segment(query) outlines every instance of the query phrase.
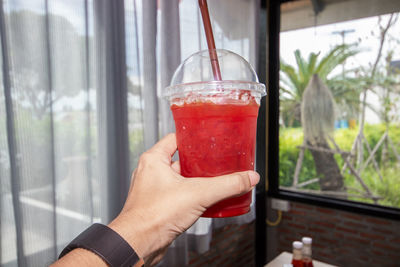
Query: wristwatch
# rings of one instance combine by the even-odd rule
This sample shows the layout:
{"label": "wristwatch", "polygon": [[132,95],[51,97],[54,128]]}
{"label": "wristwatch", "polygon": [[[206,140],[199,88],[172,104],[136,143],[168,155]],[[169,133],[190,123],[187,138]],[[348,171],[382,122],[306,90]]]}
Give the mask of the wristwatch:
{"label": "wristwatch", "polygon": [[72,241],[69,244],[60,254],[59,259],[71,251],[76,248],[81,248],[86,249],[96,254],[104,260],[110,267],[129,267],[133,266],[136,267],[143,266],[144,262],[138,256],[132,247],[116,232],[107,226],[102,224],[95,223],[83,232]]}

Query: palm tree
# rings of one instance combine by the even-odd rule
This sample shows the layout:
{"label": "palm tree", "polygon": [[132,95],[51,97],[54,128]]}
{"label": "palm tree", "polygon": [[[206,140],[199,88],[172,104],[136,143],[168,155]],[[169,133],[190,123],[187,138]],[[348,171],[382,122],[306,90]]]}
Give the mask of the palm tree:
{"label": "palm tree", "polygon": [[[295,50],[296,68],[281,61],[280,93],[281,107],[281,112],[283,119],[291,127],[296,123],[300,123],[300,117],[304,133],[304,142],[309,147],[314,160],[316,171],[319,177],[319,183],[321,191],[343,191],[343,177],[333,154],[325,151],[330,149],[328,140],[333,137],[332,133],[334,128],[335,112],[334,108],[336,99],[338,105],[345,107],[350,107],[348,113],[356,113],[359,105],[359,97],[362,87],[360,84],[362,81],[353,70],[343,71],[337,75],[332,75],[333,70],[345,62],[350,57],[358,53],[354,45],[338,45],[319,60],[319,53],[312,53],[308,56],[308,60],[304,59],[299,50]],[[350,72],[354,73],[351,78],[347,77]]]}
{"label": "palm tree", "polygon": [[334,120],[335,120],[334,100],[331,92],[317,74],[314,74],[311,79],[303,94],[303,98],[301,108],[301,122],[303,127],[305,143],[310,147],[310,151],[313,157],[317,174],[320,177],[319,182],[321,191],[341,191],[343,188],[343,178],[333,153],[329,153],[320,149],[330,150],[327,140],[332,139],[333,141]]}
{"label": "palm tree", "polygon": [[[280,88],[281,92],[280,97],[282,118],[290,128],[291,127],[300,122],[301,114],[300,108],[304,91],[310,80],[313,74],[317,74],[322,81],[328,85],[337,104],[344,107],[350,107],[349,112],[354,113],[358,111],[359,102],[360,84],[362,81],[352,69],[334,76],[331,75],[333,70],[346,61],[349,57],[353,56],[359,52],[354,45],[337,45],[319,60],[320,53],[310,53],[307,60],[302,55],[299,50],[295,50],[296,68],[286,63],[281,58],[281,63]],[[352,77],[346,77],[348,73],[352,73]]]}

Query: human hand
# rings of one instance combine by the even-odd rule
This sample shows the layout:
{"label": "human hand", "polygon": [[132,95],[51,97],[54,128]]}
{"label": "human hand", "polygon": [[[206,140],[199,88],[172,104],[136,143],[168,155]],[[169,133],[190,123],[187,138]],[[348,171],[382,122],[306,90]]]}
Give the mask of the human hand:
{"label": "human hand", "polygon": [[119,233],[135,250],[140,257],[153,263],[160,260],[160,257],[154,258],[155,252],[163,252],[176,237],[188,229],[202,214],[207,208],[221,200],[246,193],[252,189],[259,182],[259,175],[253,171],[247,171],[211,178],[185,178],[180,175],[179,162],[172,162],[172,157],[177,149],[176,138],[175,134],[169,134],[141,156],[136,169],[133,174],[130,189],[124,207],[115,220],[110,223],[109,227]]}

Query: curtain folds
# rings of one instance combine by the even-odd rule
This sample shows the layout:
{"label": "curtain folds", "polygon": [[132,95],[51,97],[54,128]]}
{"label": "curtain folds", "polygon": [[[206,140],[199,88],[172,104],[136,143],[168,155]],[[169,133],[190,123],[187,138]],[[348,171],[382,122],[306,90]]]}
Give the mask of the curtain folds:
{"label": "curtain folds", "polygon": [[[0,63],[2,67],[0,74],[0,266],[46,266],[53,262],[64,246],[93,222],[107,223],[118,214],[125,200],[131,175],[141,153],[152,146],[161,136],[174,131],[174,124],[168,102],[162,98],[162,90],[169,84],[173,74],[180,62],[191,54],[207,47],[196,0],[188,0],[50,0],[0,0]],[[208,0],[217,48],[232,50],[256,65],[257,0]],[[255,217],[253,208],[249,214],[235,218],[213,220],[203,217],[172,244],[160,266],[182,266],[188,263],[188,251],[207,252],[212,236],[212,229],[226,224],[251,222]]]}

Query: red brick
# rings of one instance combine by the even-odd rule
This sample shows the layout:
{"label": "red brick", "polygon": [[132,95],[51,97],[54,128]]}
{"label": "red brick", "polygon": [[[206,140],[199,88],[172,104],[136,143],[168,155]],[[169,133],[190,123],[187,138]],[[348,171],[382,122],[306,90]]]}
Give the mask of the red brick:
{"label": "red brick", "polygon": [[400,237],[396,237],[391,239],[390,240],[391,243],[400,244]]}
{"label": "red brick", "polygon": [[307,205],[299,203],[292,202],[291,204],[293,208],[294,207],[296,209],[302,209],[307,210],[309,211],[314,210],[314,206],[310,205]]}
{"label": "red brick", "polygon": [[319,241],[323,242],[325,244],[330,244],[328,243],[333,244],[338,244],[339,242],[339,240],[335,239],[325,238],[327,237],[321,237]]}
{"label": "red brick", "polygon": [[289,221],[293,220],[293,217],[289,214],[285,213],[282,215],[282,219],[285,220],[289,220]]}
{"label": "red brick", "polygon": [[348,234],[345,238],[344,243],[346,243],[348,241],[353,241],[357,243],[358,243],[358,245],[362,244],[365,245],[370,244],[371,241],[368,239],[361,238],[357,236],[348,236]]}
{"label": "red brick", "polygon": [[283,241],[280,240],[279,243],[279,247],[284,249],[282,250],[284,251],[290,251],[292,248],[292,244],[291,242]]}
{"label": "red brick", "polygon": [[312,232],[325,233],[326,233],[326,230],[324,229],[314,227],[310,227],[309,229],[311,233],[312,236]]}
{"label": "red brick", "polygon": [[315,241],[312,245],[313,247],[318,249],[318,251],[320,251],[326,249],[327,247],[325,244],[321,243],[315,243]]}
{"label": "red brick", "polygon": [[218,255],[216,255],[213,257],[209,259],[208,259],[207,263],[210,264],[216,263],[215,262],[216,260],[222,256],[220,255],[216,254]]}
{"label": "red brick", "polygon": [[224,250],[230,247],[231,245],[232,247],[232,242],[225,241],[225,242],[223,241],[218,243],[215,245],[219,248],[217,249]]}
{"label": "red brick", "polygon": [[400,248],[396,248],[393,246],[383,243],[374,242],[373,245],[373,246],[389,250],[396,251],[400,252],[399,249]]}
{"label": "red brick", "polygon": [[[389,262],[388,263],[386,259],[376,258],[371,258],[371,265],[379,266],[383,266],[388,267],[393,266],[388,264],[393,264]],[[397,265],[392,265],[395,266]]]}
{"label": "red brick", "polygon": [[319,221],[315,222],[315,224],[323,226],[330,228],[334,228],[335,226],[335,224],[329,222],[323,221]]}
{"label": "red brick", "polygon": [[348,226],[349,227],[360,228],[364,228],[367,226],[364,224],[362,224],[349,221],[344,221],[344,225]]}
{"label": "red brick", "polygon": [[298,210],[294,210],[292,208],[289,212],[289,213],[298,215],[302,216],[306,216],[306,212]]}
{"label": "red brick", "polygon": [[301,223],[304,224],[308,224],[313,220],[306,216],[296,216],[294,217],[293,218],[293,222]]}
{"label": "red brick", "polygon": [[343,217],[352,219],[360,222],[363,221],[365,217],[359,215],[347,213],[343,213],[341,216]]}
{"label": "red brick", "polygon": [[381,256],[385,255],[385,253],[381,251],[377,250],[373,249],[375,250],[371,250],[371,252],[372,254],[377,256]]}
{"label": "red brick", "polygon": [[286,241],[291,242],[295,241],[296,238],[292,236],[285,236],[280,238],[282,238],[282,239]]}
{"label": "red brick", "polygon": [[319,252],[318,255],[328,259],[333,259],[334,258],[332,254],[325,253],[323,252]]}
{"label": "red brick", "polygon": [[253,228],[247,224],[242,224],[244,225],[239,226],[239,229],[252,230]]}
{"label": "red brick", "polygon": [[338,232],[334,232],[335,237],[342,239],[346,238],[344,237],[346,236],[342,233]]}
{"label": "red brick", "polygon": [[350,228],[340,227],[342,226],[337,226],[336,229],[343,232],[352,233],[358,233],[358,231]]}
{"label": "red brick", "polygon": [[250,244],[249,244],[245,246],[242,248],[240,248],[240,251],[243,252],[253,248],[254,246],[254,244],[252,243]]}
{"label": "red brick", "polygon": [[366,221],[374,224],[387,225],[391,225],[392,223],[392,222],[388,220],[384,220],[375,218],[370,217],[372,218],[366,218]]}
{"label": "red brick", "polygon": [[292,234],[292,231],[290,229],[282,227],[280,227],[276,230],[278,230],[278,232],[283,233]]}
{"label": "red brick", "polygon": [[189,264],[193,264],[197,262],[199,259],[200,258],[192,258],[189,262]]}
{"label": "red brick", "polygon": [[375,234],[367,233],[360,233],[360,236],[363,237],[369,238],[371,239],[375,239],[384,240],[385,238],[385,236]]}
{"label": "red brick", "polygon": [[362,242],[355,242],[357,243],[351,242],[343,242],[342,245],[343,247],[352,248],[353,251],[356,251],[360,249],[361,244],[360,243]]}
{"label": "red brick", "polygon": [[375,232],[377,232],[388,235],[394,235],[394,232],[390,230],[376,227],[372,227],[372,230]]}
{"label": "red brick", "polygon": [[398,252],[400,251],[388,251],[387,258],[391,259],[392,262],[397,261],[395,262],[400,262],[400,254]]}
{"label": "red brick", "polygon": [[311,233],[309,232],[304,231],[303,233],[303,231],[301,232],[296,233],[298,234],[298,239],[301,240],[301,238],[307,236],[311,236]]}
{"label": "red brick", "polygon": [[321,208],[316,208],[316,211],[321,213],[330,214],[336,214],[337,212],[336,210]]}
{"label": "red brick", "polygon": [[371,258],[365,255],[359,255],[356,257],[364,262],[369,262],[370,259]]}
{"label": "red brick", "polygon": [[326,221],[334,224],[338,224],[338,223],[342,222],[342,220],[335,217],[324,215],[319,215],[317,219],[319,221]]}
{"label": "red brick", "polygon": [[303,225],[294,223],[288,223],[289,226],[299,229],[305,229],[307,228]]}
{"label": "red brick", "polygon": [[337,249],[336,253],[339,254],[343,255],[344,254],[350,254],[350,250],[343,247],[342,247],[338,249]]}

